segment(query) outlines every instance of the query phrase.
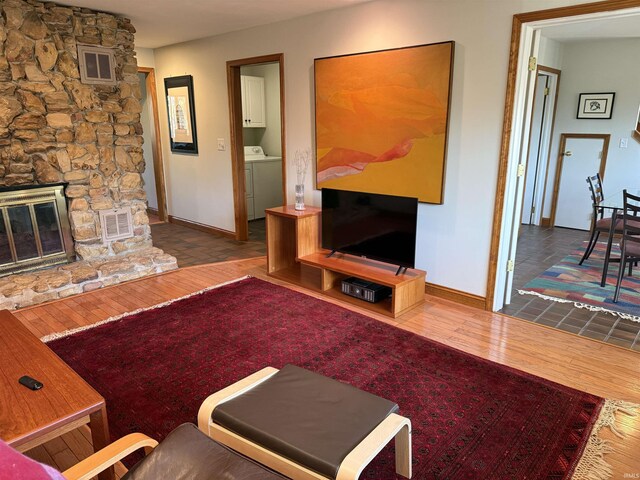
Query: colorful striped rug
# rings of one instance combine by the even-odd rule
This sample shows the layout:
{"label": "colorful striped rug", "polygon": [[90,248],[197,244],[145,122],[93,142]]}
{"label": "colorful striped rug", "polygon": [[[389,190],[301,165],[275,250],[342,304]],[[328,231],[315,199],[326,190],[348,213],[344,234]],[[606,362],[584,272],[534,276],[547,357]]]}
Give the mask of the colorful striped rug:
{"label": "colorful striped rug", "polygon": [[[633,276],[625,276],[622,283],[620,297],[618,303],[613,303],[613,299],[619,266],[617,263],[610,264],[605,288],[601,287],[600,283],[606,248],[606,243],[598,243],[590,257],[582,265],[578,264],[584,252],[587,242],[585,242],[583,247],[567,256],[559,263],[553,266],[525,285],[518,293],[525,295],[534,295],[550,300],[567,303],[572,303],[579,308],[584,308],[594,311],[606,311],[618,316],[640,323],[640,266],[634,268]],[[619,250],[615,244],[612,253],[612,258],[619,256]]]}

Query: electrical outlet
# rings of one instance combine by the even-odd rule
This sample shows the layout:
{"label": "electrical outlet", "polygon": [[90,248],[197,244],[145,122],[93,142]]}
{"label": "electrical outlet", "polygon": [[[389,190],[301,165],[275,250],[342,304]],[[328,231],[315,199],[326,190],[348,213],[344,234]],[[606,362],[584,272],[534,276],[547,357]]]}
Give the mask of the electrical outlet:
{"label": "electrical outlet", "polygon": [[628,148],[628,138],[620,138],[619,143],[619,148]]}
{"label": "electrical outlet", "polygon": [[217,141],[217,150],[220,151],[224,151],[226,150],[225,139],[223,138],[218,138]]}

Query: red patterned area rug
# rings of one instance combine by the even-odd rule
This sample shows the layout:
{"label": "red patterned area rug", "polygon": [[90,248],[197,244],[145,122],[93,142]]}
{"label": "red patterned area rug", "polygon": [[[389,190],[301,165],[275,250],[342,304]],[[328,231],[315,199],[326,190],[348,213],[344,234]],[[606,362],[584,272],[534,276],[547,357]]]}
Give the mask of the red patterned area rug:
{"label": "red patterned area rug", "polygon": [[[398,403],[402,414],[412,420],[414,479],[486,480],[493,479],[605,479],[611,472],[602,455],[609,449],[596,435],[604,425],[613,425],[615,411],[622,410],[632,413],[633,406],[596,397],[460,351],[318,299],[254,278],[248,278],[53,340],[47,344],[106,398],[113,439],[138,431],[160,440],[181,422],[195,422],[199,405],[208,395],[268,365],[278,368],[289,362],[348,383]],[[395,478],[393,448],[385,448],[360,477],[381,480]]]}

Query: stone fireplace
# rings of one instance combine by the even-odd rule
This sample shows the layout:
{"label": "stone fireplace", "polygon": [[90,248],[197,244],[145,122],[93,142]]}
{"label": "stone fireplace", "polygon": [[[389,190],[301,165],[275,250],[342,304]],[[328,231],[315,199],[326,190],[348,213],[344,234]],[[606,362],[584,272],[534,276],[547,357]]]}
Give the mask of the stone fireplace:
{"label": "stone fireplace", "polygon": [[[11,275],[0,278],[0,308],[14,308],[162,271],[176,267],[175,259],[152,246],[151,233],[146,212],[146,196],[141,175],[145,167],[142,148],[140,90],[134,46],[134,28],[128,19],[105,13],[30,0],[2,0],[0,10],[0,187],[16,187],[66,183],[69,227],[77,262],[40,271]],[[113,59],[114,84],[86,84],[81,81],[78,57],[78,45],[106,48]],[[105,241],[100,220],[106,211],[124,212],[131,220],[131,236]],[[28,209],[19,211],[21,215],[37,215]],[[10,255],[16,254],[8,244]]]}

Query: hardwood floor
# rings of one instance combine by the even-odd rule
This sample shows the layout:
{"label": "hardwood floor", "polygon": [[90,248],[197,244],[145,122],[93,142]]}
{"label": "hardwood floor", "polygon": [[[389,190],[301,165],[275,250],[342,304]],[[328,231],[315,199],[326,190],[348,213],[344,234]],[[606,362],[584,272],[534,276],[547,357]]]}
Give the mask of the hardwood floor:
{"label": "hardwood floor", "polygon": [[[636,352],[504,315],[475,309],[428,295],[424,304],[395,319],[384,317],[333,299],[324,299],[467,352],[579,389],[604,397],[640,403],[640,355]],[[258,258],[190,267],[13,312],[31,330],[40,336],[94,323],[114,315],[149,306],[245,275],[249,275],[282,284],[266,276],[265,258]],[[606,456],[614,471],[613,479],[640,478],[640,415],[634,417],[618,414],[619,430],[627,436],[623,441],[605,429],[601,435],[613,444],[615,452]],[[32,457],[63,469],[89,454],[91,449],[86,432],[75,431],[29,452]],[[286,285],[291,288],[309,293],[297,287]]]}

